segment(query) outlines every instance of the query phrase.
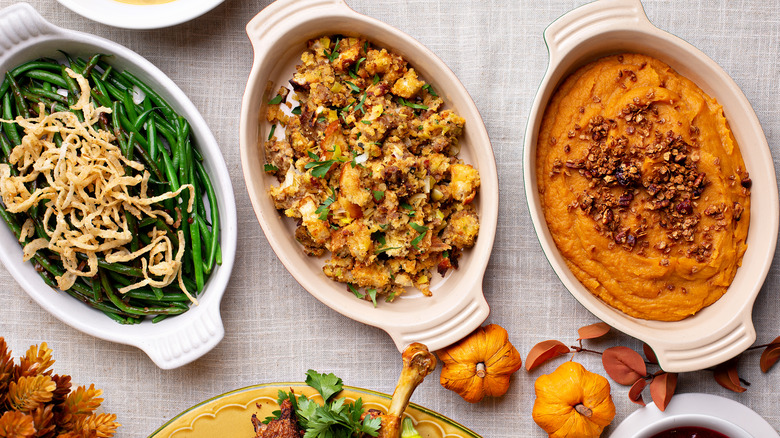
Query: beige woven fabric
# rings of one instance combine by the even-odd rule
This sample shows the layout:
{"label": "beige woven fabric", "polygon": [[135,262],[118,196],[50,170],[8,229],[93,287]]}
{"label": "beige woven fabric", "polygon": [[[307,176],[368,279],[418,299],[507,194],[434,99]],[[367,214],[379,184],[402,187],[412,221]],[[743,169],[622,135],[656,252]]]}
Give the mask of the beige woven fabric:
{"label": "beige woven fabric", "polygon": [[[138,349],[99,340],[74,330],[49,315],[26,295],[4,268],[0,268],[0,331],[18,357],[30,345],[46,341],[54,350],[57,372],[71,374],[76,385],[92,382],[104,390],[106,412],[119,414],[120,437],[144,437],[188,406],[227,391],[259,383],[302,380],[308,368],[335,373],[348,384],[392,393],[400,368],[399,356],[386,333],[344,318],[306,293],[290,276],[272,252],[255,217],[245,190],[238,150],[238,120],[241,98],[253,56],[243,26],[270,1],[228,0],[207,15],[176,27],[148,32],[112,28],[86,20],[51,0],[28,0],[55,25],[101,35],[136,50],[169,75],[200,109],[220,144],[231,174],[237,201],[239,238],[236,265],[221,307],[226,331],[223,341],[203,358],[176,370],[161,371]],[[492,310],[488,321],[504,326],[524,358],[535,343],[550,338],[574,343],[577,327],[598,321],[565,290],[543,255],[527,212],[522,174],[522,150],[526,120],[537,86],[545,71],[548,56],[541,33],[550,22],[585,1],[581,0],[404,0],[346,0],[352,8],[397,27],[417,38],[445,61],[471,93],[487,125],[498,164],[501,201],[497,237],[483,287]],[[646,0],[645,9],[652,23],[689,41],[714,59],[735,79],[755,108],[776,159],[780,151],[780,4],[776,0]],[[555,368],[551,364],[533,373],[518,371],[506,396],[472,405],[438,385],[438,370],[415,392],[412,401],[451,417],[485,437],[546,436],[531,420],[534,378]],[[680,375],[678,392],[704,392],[730,397],[749,406],[778,428],[780,424],[776,393],[780,369],[762,375],[758,365],[759,352],[750,353],[740,362],[740,375],[753,384],[744,394],[736,395],[715,384],[709,371]],[[774,264],[753,312],[760,342],[768,342],[780,335],[779,258]],[[618,409],[613,427],[638,407],[627,399],[628,388],[612,383],[612,393]],[[623,335],[613,334],[591,345],[599,350],[618,344],[641,348],[639,343]],[[599,356],[583,354],[576,358],[588,368],[605,375]],[[13,4],[15,0],[0,0],[0,8]]]}

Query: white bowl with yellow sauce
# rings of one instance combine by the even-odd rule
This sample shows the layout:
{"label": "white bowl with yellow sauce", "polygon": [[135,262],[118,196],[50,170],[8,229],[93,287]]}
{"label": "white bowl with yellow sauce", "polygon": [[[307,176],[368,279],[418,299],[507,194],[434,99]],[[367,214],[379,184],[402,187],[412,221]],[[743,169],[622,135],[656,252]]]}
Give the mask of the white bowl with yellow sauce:
{"label": "white bowl with yellow sauce", "polygon": [[131,29],[153,29],[167,27],[183,23],[200,16],[211,10],[225,0],[57,0],[69,9],[91,20],[115,27]]}
{"label": "white bowl with yellow sauce", "polygon": [[[250,200],[268,241],[280,260],[301,286],[323,303],[351,319],[386,330],[400,351],[411,342],[423,342],[433,351],[456,342],[478,327],[488,317],[489,309],[482,290],[482,282],[493,244],[498,214],[498,181],[495,160],[486,128],[471,97],[452,71],[433,53],[408,35],[380,21],[355,12],[342,0],[316,0],[308,1],[280,0],[268,6],[247,24],[247,33],[254,48],[254,61],[242,103],[239,139],[243,171]],[[458,270],[450,270],[445,277],[434,277],[431,283],[432,296],[428,297],[411,289],[390,303],[380,300],[376,308],[369,301],[357,299],[343,283],[338,283],[325,276],[322,269],[324,259],[307,256],[295,238],[295,223],[276,210],[268,191],[278,181],[264,171],[264,141],[272,130],[265,116],[268,102],[276,91],[291,78],[309,39],[334,34],[365,37],[376,45],[402,55],[417,72],[433,86],[449,108],[465,119],[459,157],[479,170],[481,185],[474,202],[479,216],[480,230],[474,247],[463,251]]]}
{"label": "white bowl with yellow sauce", "polygon": [[[690,44],[652,25],[647,18],[639,0],[599,0],[569,12],[551,24],[544,33],[550,56],[549,64],[530,113],[525,137],[524,166],[525,185],[531,217],[544,252],[559,278],[576,299],[595,315],[612,326],[649,344],[655,352],[663,369],[672,373],[703,369],[730,359],[743,351],[754,342],[756,336],[751,317],[753,304],[762,286],[773,258],[778,230],[778,206],[777,183],[770,151],[761,126],[749,102],[736,84],[716,63]],[[721,298],[692,316],[678,321],[670,322],[633,318],[610,306],[595,296],[575,277],[554,241],[544,215],[537,179],[537,144],[545,108],[561,82],[579,68],[599,58],[620,53],[640,53],[660,60],[694,83],[722,105],[733,134],[741,148],[746,169],[752,181],[747,249],[731,285]]]}
{"label": "white bowl with yellow sauce", "polygon": [[198,305],[192,305],[187,312],[155,323],[148,319],[138,324],[122,325],[112,320],[100,311],[86,305],[64,292],[48,286],[36,272],[32,263],[23,261],[22,248],[6,223],[0,223],[0,259],[7,270],[34,301],[59,320],[84,333],[109,341],[133,346],[143,350],[155,364],[164,369],[172,369],[194,361],[214,348],[225,335],[220,313],[220,304],[232,271],[236,251],[237,229],[235,198],[227,168],[216,140],[201,114],[180,88],[160,70],[141,56],[121,45],[97,36],[56,27],[42,18],[34,8],[24,2],[0,10],[0,74],[23,63],[43,57],[61,59],[61,50],[75,57],[87,57],[95,53],[111,55],[109,62],[117,69],[131,71],[167,101],[175,111],[190,122],[193,141],[204,158],[204,165],[214,185],[221,220],[220,237],[222,264],[215,267],[200,296]]}

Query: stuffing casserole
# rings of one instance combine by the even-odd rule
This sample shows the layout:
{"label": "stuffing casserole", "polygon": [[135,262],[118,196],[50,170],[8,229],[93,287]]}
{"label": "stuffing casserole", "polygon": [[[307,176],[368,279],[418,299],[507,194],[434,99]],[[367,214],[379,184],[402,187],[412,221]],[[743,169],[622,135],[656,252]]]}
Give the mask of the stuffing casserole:
{"label": "stuffing casserole", "polygon": [[290,81],[291,89],[283,87],[270,100],[266,119],[274,125],[268,139],[263,139],[266,160],[265,171],[277,178],[280,184],[269,189],[276,209],[297,221],[296,238],[309,256],[329,254],[322,271],[331,279],[345,283],[356,296],[375,302],[379,294],[391,301],[412,285],[428,296],[434,270],[442,274],[456,266],[460,251],[473,246],[479,230],[479,218],[472,203],[481,185],[478,170],[458,158],[459,146],[458,139],[464,127],[464,119],[443,106],[443,100],[400,55],[378,47],[359,37],[324,36],[309,41],[296,72]]}

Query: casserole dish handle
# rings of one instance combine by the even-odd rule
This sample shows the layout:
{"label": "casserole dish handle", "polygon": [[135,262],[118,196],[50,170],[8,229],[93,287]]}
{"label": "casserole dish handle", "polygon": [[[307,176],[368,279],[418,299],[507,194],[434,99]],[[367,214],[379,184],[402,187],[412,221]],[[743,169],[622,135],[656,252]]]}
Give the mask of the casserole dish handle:
{"label": "casserole dish handle", "polygon": [[150,327],[154,330],[155,336],[139,336],[135,342],[131,341],[130,345],[134,344],[145,352],[156,365],[162,369],[173,369],[191,362],[200,357],[215,347],[224,336],[224,327],[219,312],[219,306],[203,307],[193,306],[187,313],[174,317],[178,320],[167,329],[162,321]]}
{"label": "casserole dish handle", "polygon": [[340,8],[353,12],[343,0],[278,0],[265,8],[252,19],[246,26],[247,35],[252,43],[255,54],[255,60],[260,59],[260,55],[269,48],[263,41],[275,41],[284,29],[286,22],[294,23],[299,22],[298,18],[309,15],[317,15],[319,11],[326,10],[332,13]]}
{"label": "casserole dish handle", "polygon": [[716,332],[706,342],[693,346],[689,346],[682,343],[673,343],[661,341],[656,342],[650,341],[648,343],[655,353],[661,368],[668,372],[684,372],[702,369],[722,363],[740,354],[753,344],[756,338],[756,333],[752,321],[752,305],[751,305]]}
{"label": "casserole dish handle", "polygon": [[568,13],[551,23],[544,31],[544,37],[550,53],[551,64],[559,53],[564,54],[568,53],[581,42],[586,40],[595,35],[617,30],[642,28],[651,29],[656,29],[646,17],[640,0],[598,0],[580,7]]}
{"label": "casserole dish handle", "polygon": [[380,327],[389,334],[399,351],[403,351],[409,344],[416,342],[423,343],[432,351],[436,351],[455,343],[466,337],[486,320],[491,311],[482,291],[482,281],[481,277],[471,291],[449,311],[437,318],[433,323],[425,324],[424,328],[417,327],[413,324],[408,324]]}
{"label": "casserole dish handle", "polygon": [[0,62],[11,50],[18,51],[21,45],[32,42],[42,37],[60,34],[59,29],[47,21],[30,5],[26,3],[19,3],[10,6],[0,11]]}

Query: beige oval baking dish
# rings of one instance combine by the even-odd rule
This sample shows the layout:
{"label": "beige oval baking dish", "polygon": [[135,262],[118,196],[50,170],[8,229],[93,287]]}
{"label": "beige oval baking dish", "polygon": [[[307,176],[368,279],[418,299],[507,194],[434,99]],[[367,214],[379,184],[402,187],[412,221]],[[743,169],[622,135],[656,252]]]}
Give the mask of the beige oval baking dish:
{"label": "beige oval baking dish", "polygon": [[[777,184],[773,163],[764,133],[750,104],[735,82],[714,61],[685,41],[653,26],[647,18],[639,0],[599,0],[569,12],[551,24],[544,33],[549,52],[549,65],[534,101],[527,125],[524,154],[524,178],[530,212],[539,240],[550,263],[565,286],[577,300],[595,315],[613,327],[645,342],[653,348],[663,369],[671,373],[703,369],[734,357],[753,343],[756,336],[751,317],[753,304],[762,286],[774,254],[778,230],[778,205]],[[730,288],[720,300],[691,317],[677,322],[650,321],[632,318],[609,306],[590,293],[570,272],[552,239],[542,212],[536,184],[535,160],[537,136],[544,110],[557,85],[575,69],[599,57],[620,52],[639,52],[658,58],[694,82],[721,103],[741,150],[753,183],[750,221],[747,252]]]}
{"label": "beige oval baking dish", "polygon": [[[254,49],[254,61],[243,98],[240,123],[240,150],[244,176],[253,208],[271,246],[280,260],[296,280],[311,294],[329,307],[350,318],[386,330],[400,351],[411,342],[422,342],[434,351],[456,342],[479,326],[487,317],[489,309],[482,290],[482,281],[494,240],[498,210],[498,184],[495,160],[488,135],[476,106],[463,86],[451,70],[433,53],[408,35],[380,21],[355,12],[342,0],[314,0],[310,1],[280,0],[267,7],[249,22],[246,29]],[[294,224],[292,220],[280,217],[268,194],[268,188],[277,181],[264,172],[263,140],[268,137],[270,128],[264,117],[270,90],[274,93],[291,78],[309,39],[326,34],[358,35],[365,36],[374,43],[403,55],[443,98],[447,107],[452,108],[466,120],[461,146],[460,157],[480,171],[482,185],[475,201],[481,221],[480,233],[474,248],[465,251],[460,261],[460,268],[432,282],[432,298],[411,290],[391,303],[380,302],[377,308],[367,301],[356,299],[343,284],[332,281],[322,273],[323,260],[306,256],[294,238]]]}

